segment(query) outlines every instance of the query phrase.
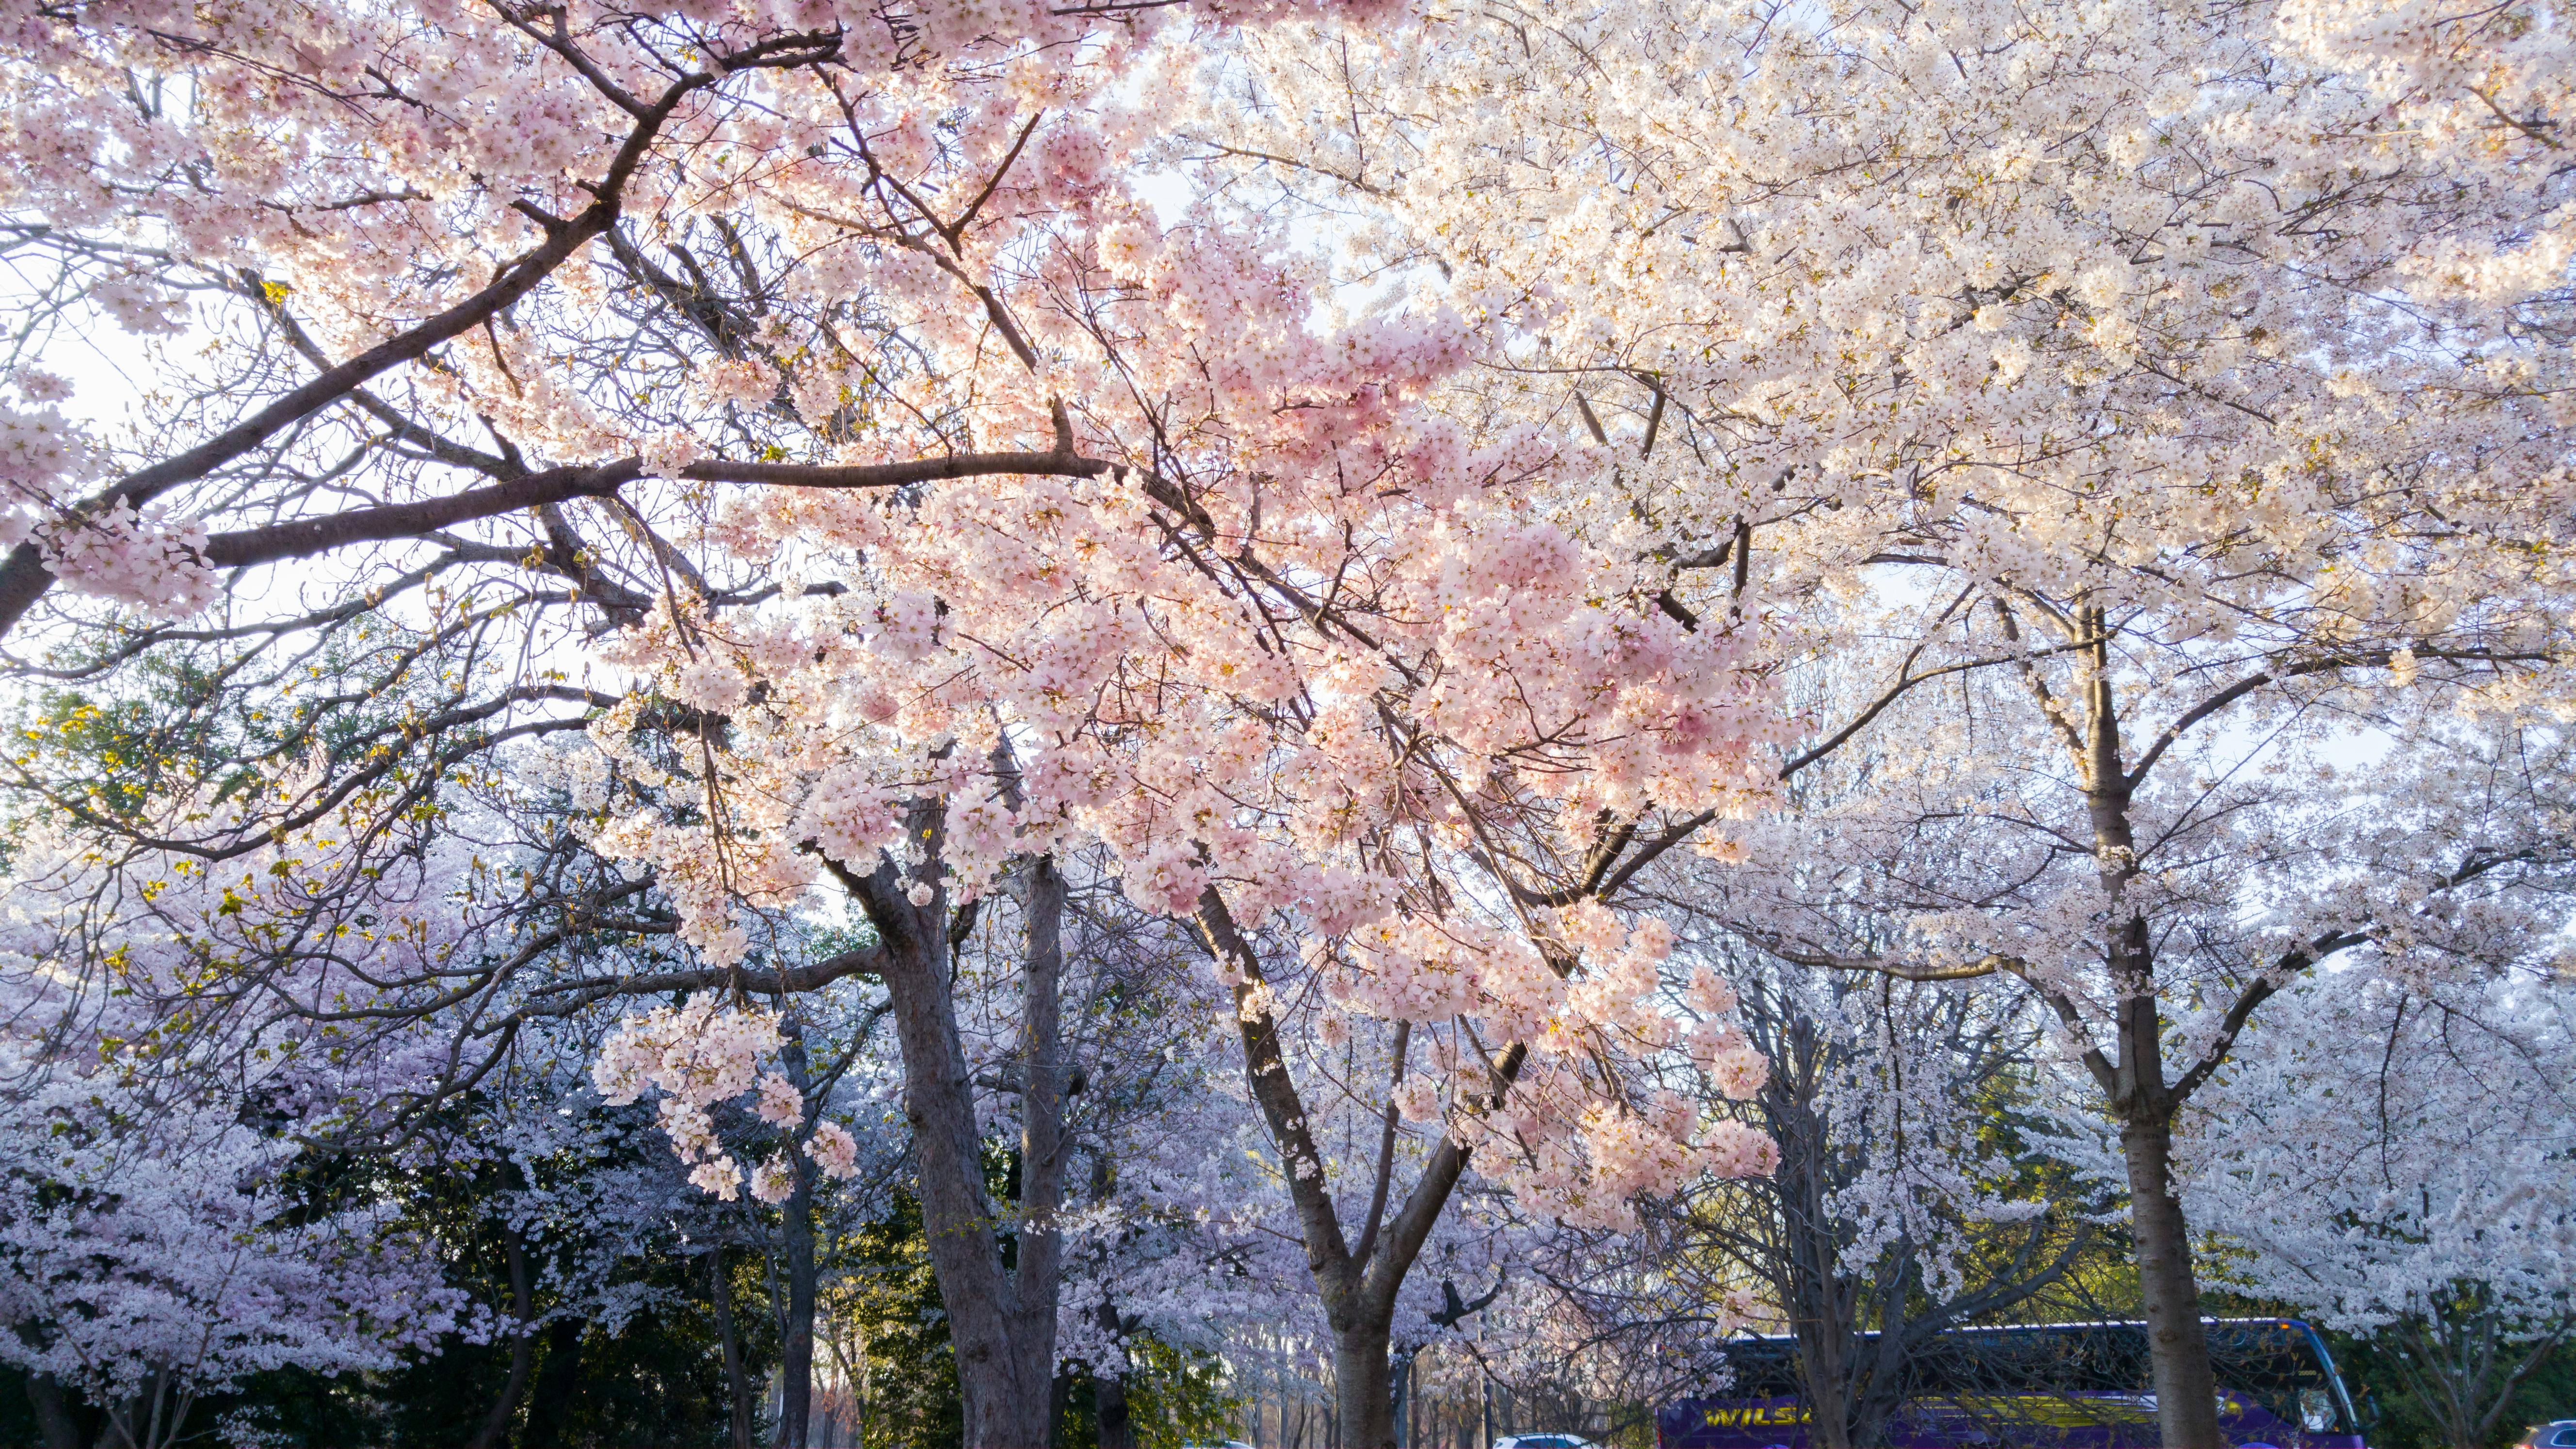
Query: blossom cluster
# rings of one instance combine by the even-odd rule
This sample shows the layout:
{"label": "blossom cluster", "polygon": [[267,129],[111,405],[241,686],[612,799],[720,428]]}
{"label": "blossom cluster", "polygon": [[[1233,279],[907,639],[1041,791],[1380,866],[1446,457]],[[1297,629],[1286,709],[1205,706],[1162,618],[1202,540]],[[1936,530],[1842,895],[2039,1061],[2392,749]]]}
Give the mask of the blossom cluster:
{"label": "blossom cluster", "polygon": [[[2196,1223],[2229,1243],[2228,1274],[2255,1290],[2298,1304],[2335,1328],[2364,1334],[2400,1321],[2439,1322],[2472,1283],[2494,1332],[2525,1343],[2556,1330],[2576,1307],[2576,1188],[2566,1164],[2576,1145],[2576,1112],[2531,1063],[2565,1059],[2576,1046],[2576,1004],[2557,983],[2500,979],[2481,988],[2450,982],[2428,990],[2386,974],[2359,969],[2294,987],[2273,1024],[2216,1086],[2179,1145],[2186,1201]],[[2367,1053],[2350,1050],[2355,1039],[2377,1044]]]}
{"label": "blossom cluster", "polygon": [[166,507],[152,504],[141,510],[121,501],[85,511],[76,505],[96,472],[95,449],[80,429],[50,404],[66,392],[57,378],[20,373],[11,384],[44,405],[28,410],[0,404],[0,548],[34,538],[40,543],[47,567],[76,591],[122,603],[149,617],[176,618],[199,612],[213,602],[218,584],[202,557],[207,535],[201,520],[173,519]]}
{"label": "blossom cluster", "polygon": [[[1143,182],[1170,107],[1136,79],[1146,50],[1319,17],[1384,22],[1391,3],[1093,8],[940,0],[877,7],[755,0],[725,9],[569,7],[551,44],[510,15],[454,5],[324,6],[285,23],[263,4],[188,15],[89,10],[0,36],[0,143],[30,162],[0,181],[0,202],[129,252],[139,238],[183,263],[82,282],[94,306],[146,332],[176,324],[181,279],[206,275],[310,356],[355,358],[509,285],[509,320],[400,374],[423,430],[476,440],[428,456],[498,476],[530,457],[647,480],[599,505],[666,583],[591,655],[638,690],[592,725],[627,792],[588,839],[603,855],[651,866],[702,960],[728,967],[751,949],[747,912],[795,904],[836,864],[866,874],[890,853],[918,911],[970,901],[1016,856],[1062,843],[1104,846],[1130,898],[1188,917],[1215,893],[1243,923],[1329,940],[1416,918],[1483,930],[1446,884],[1499,838],[1578,858],[1613,820],[1753,809],[1790,727],[1767,689],[1764,626],[1667,607],[1664,575],[1627,538],[1541,505],[1607,482],[1610,465],[1544,426],[1444,400],[1481,351],[1478,320],[1445,303],[1394,296],[1349,310],[1303,236],[1194,209],[1167,217]],[[48,544],[66,580],[162,613],[202,606],[210,522],[175,497],[86,510]],[[624,1036],[605,1081],[663,1092],[663,1120],[709,1191],[737,1191],[746,1171],[716,1140],[711,1107],[740,1094],[734,1038],[671,1066],[722,1014],[710,1008]],[[1632,962],[1604,960],[1573,1025],[1551,1026],[1525,951],[1456,959],[1471,998],[1523,1030],[1651,1041]],[[674,292],[657,252],[712,234],[732,259],[646,348],[613,330],[658,327]],[[873,490],[833,472],[998,451],[1023,461],[1007,472]],[[1457,992],[1397,946],[1374,946],[1386,1011]],[[251,510],[210,482],[191,489],[262,525],[319,516],[347,492],[318,484]],[[95,102],[138,74],[185,74],[188,105],[151,117]],[[448,500],[406,432],[385,498]],[[697,486],[724,453],[739,467],[803,470],[801,484]],[[498,555],[579,573],[578,548]],[[617,223],[567,251],[567,216]],[[281,470],[338,466],[279,441]],[[703,724],[684,750],[661,728],[682,713]],[[936,810],[935,840],[903,827],[915,809]],[[757,301],[718,318],[737,275]],[[441,558],[500,566],[480,545]]]}
{"label": "blossom cluster", "polygon": [[202,561],[207,538],[203,520],[171,520],[158,504],[139,511],[126,504],[113,504],[91,516],[66,518],[39,529],[47,566],[78,592],[126,604],[150,618],[185,618],[212,606],[220,591],[217,574]]}
{"label": "blossom cluster", "polygon": [[[658,1118],[676,1154],[691,1167],[690,1182],[705,1192],[731,1202],[744,1186],[745,1171],[720,1141],[713,1109],[747,1095],[758,1119],[793,1136],[803,1121],[807,1105],[802,1094],[784,1075],[760,1070],[760,1061],[786,1042],[774,1013],[729,1005],[720,994],[705,992],[682,1004],[626,1017],[603,1043],[592,1067],[593,1080],[609,1105],[631,1105],[649,1089],[658,1092]],[[839,1124],[819,1120],[804,1138],[803,1151],[827,1176],[846,1180],[858,1171],[856,1142]],[[761,1202],[782,1202],[795,1191],[796,1171],[785,1149],[749,1172],[750,1190]]]}
{"label": "blossom cluster", "polygon": [[1531,1057],[1495,1102],[1489,1059],[1454,1040],[1438,1039],[1430,1052],[1433,1072],[1412,1074],[1395,1087],[1394,1104],[1407,1122],[1441,1121],[1447,1133],[1476,1150],[1479,1169],[1574,1226],[1632,1226],[1635,1198],[1673,1190],[1703,1174],[1723,1181],[1769,1174],[1778,1149],[1763,1133],[1731,1119],[1705,1120],[1689,1099],[1668,1089],[1646,1089],[1604,1068],[1675,1053],[1691,1062],[1727,1098],[1748,1099],[1768,1076],[1769,1063],[1727,1016],[1737,1008],[1734,994],[1702,966],[1683,995],[1681,1014],[1667,1001],[1664,971],[1675,937],[1663,922],[1648,916],[1629,925],[1595,902],[1558,910],[1552,946],[1576,954],[1581,969],[1563,973],[1521,933],[1408,920],[1382,921],[1305,953],[1329,1005],[1317,1035],[1325,1051],[1337,1051],[1350,1030],[1343,1018],[1375,1018],[1433,1026],[1462,1018],[1478,1023],[1483,1040],[1524,1044]]}

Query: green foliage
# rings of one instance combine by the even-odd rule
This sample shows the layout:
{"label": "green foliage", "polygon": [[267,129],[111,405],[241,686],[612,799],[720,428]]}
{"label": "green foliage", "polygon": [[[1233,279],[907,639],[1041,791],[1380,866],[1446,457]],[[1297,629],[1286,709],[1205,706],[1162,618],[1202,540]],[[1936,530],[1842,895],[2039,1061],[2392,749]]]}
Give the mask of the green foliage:
{"label": "green foliage", "polygon": [[1128,1400],[1138,1449],[1183,1449],[1184,1445],[1216,1443],[1226,1436],[1237,1420],[1245,1401],[1228,1393],[1225,1366],[1214,1354],[1204,1350],[1172,1347],[1147,1336],[1137,1336],[1127,1346],[1133,1368],[1128,1380]]}
{"label": "green foliage", "polygon": [[[676,1293],[697,1286],[701,1298],[643,1311],[613,1334],[569,1319],[547,1327],[535,1342],[530,1386],[501,1443],[516,1449],[616,1449],[616,1445],[716,1449],[728,1442],[730,1406],[710,1306],[704,1299],[700,1259],[674,1259],[656,1268]],[[438,1356],[390,1373],[332,1377],[294,1369],[255,1376],[237,1392],[197,1403],[189,1419],[201,1443],[226,1442],[218,1427],[228,1421],[254,1428],[261,1440],[290,1449],[338,1449],[365,1444],[391,1449],[457,1449],[480,1429],[503,1390],[509,1371],[508,1346],[452,1343]],[[0,1369],[0,1449],[37,1449],[44,1443],[25,1391],[24,1374]],[[776,1356],[776,1336],[758,1312],[737,1317],[746,1333],[755,1388]],[[84,1407],[79,1414],[95,1439],[102,1416]]]}
{"label": "green foliage", "polygon": [[[1126,1343],[1131,1363],[1126,1388],[1132,1435],[1138,1449],[1175,1449],[1221,1442],[1237,1425],[1245,1400],[1227,1393],[1227,1376],[1221,1359],[1206,1350],[1173,1347],[1147,1335],[1135,1335]],[[1061,1395],[1054,1442],[1057,1449],[1095,1449],[1099,1442],[1097,1407],[1099,1385],[1086,1373],[1060,1380]]]}
{"label": "green foliage", "polygon": [[[962,1409],[947,1318],[931,1269],[917,1201],[899,1192],[884,1216],[842,1236],[827,1269],[838,1275],[826,1288],[825,1316],[846,1338],[836,1350],[861,1383],[861,1442],[868,1449],[942,1449],[962,1443]],[[1224,1438],[1243,1403],[1228,1393],[1224,1363],[1206,1350],[1175,1347],[1141,1334],[1128,1343],[1133,1367],[1126,1386],[1138,1449],[1179,1449]],[[1096,1388],[1086,1375],[1061,1382],[1056,1441],[1057,1449],[1091,1449],[1097,1445]],[[996,1149],[986,1161],[997,1194],[1007,1199],[1013,1178],[1012,1154]]]}
{"label": "green foliage", "polygon": [[[614,1333],[571,1319],[548,1324],[533,1340],[529,1386],[499,1443],[518,1449],[610,1449],[614,1446],[721,1446],[729,1441],[730,1404],[703,1257],[659,1256],[644,1265],[643,1285],[668,1294],[667,1300],[630,1318]],[[258,1376],[236,1394],[201,1406],[192,1418],[201,1427],[236,1413],[258,1427],[264,1440],[297,1449],[366,1444],[393,1449],[452,1449],[473,1439],[504,1391],[510,1370],[510,1345],[449,1342],[437,1356],[389,1373],[333,1378],[298,1371]],[[754,1394],[777,1354],[777,1333],[764,1312],[736,1313]],[[737,1302],[758,1291],[754,1267],[736,1273]]]}
{"label": "green foliage", "polygon": [[10,761],[23,781],[39,782],[58,803],[107,820],[130,820],[150,797],[185,798],[204,785],[223,800],[318,751],[342,761],[361,759],[385,744],[404,744],[403,727],[443,708],[456,686],[437,641],[362,611],[317,647],[290,658],[202,648],[157,651],[127,665],[112,681],[85,688],[37,690],[24,697],[10,720]]}
{"label": "green foliage", "polygon": [[[2450,1444],[2435,1415],[2406,1390],[2405,1379],[2391,1359],[2393,1347],[2372,1339],[2342,1334],[2328,1334],[2329,1344],[2355,1403],[2374,1402],[2380,1417],[2365,1436],[2374,1449],[2461,1449]],[[2500,1449],[2517,1441],[2529,1426],[2576,1415],[2576,1342],[2561,1343],[2518,1388],[2481,1449]]]}
{"label": "green foliage", "polygon": [[885,1216],[841,1237],[833,1263],[842,1277],[828,1292],[832,1321],[852,1337],[841,1350],[860,1385],[862,1445],[936,1449],[962,1443],[962,1405],[944,1306],[932,1273],[917,1200],[898,1192]]}
{"label": "green foliage", "polygon": [[[515,1444],[531,1449],[548,1446],[721,1445],[728,1441],[730,1406],[712,1314],[707,1303],[691,1301],[645,1312],[613,1336],[570,1320],[550,1326],[542,1338]],[[738,1315],[737,1325],[752,1328],[766,1315]]]}
{"label": "green foliage", "polygon": [[[2452,1444],[2434,1412],[2411,1393],[2395,1358],[2395,1345],[2383,1338],[2328,1331],[2323,1334],[2348,1393],[2365,1419],[2365,1439],[2373,1449],[2472,1449]],[[2576,1342],[2561,1343],[2519,1387],[2480,1449],[2501,1449],[2516,1442],[2530,1425],[2576,1416]],[[2222,1243],[2209,1253],[2203,1276],[2223,1284],[2203,1292],[2202,1311],[2208,1316],[2307,1318],[2295,1305],[2238,1293],[2224,1286],[2228,1253]]]}

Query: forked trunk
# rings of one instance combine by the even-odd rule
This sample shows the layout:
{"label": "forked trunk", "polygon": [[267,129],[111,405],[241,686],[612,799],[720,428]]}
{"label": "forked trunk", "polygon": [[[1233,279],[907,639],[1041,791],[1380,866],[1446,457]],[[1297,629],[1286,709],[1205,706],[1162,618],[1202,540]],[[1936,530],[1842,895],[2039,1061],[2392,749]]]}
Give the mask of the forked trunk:
{"label": "forked trunk", "polygon": [[1850,1400],[1851,1367],[1848,1352],[1849,1341],[1841,1324],[1801,1324],[1798,1343],[1802,1374],[1808,1390],[1808,1441],[1813,1449],[1851,1449],[1852,1437],[1845,1408]]}
{"label": "forked trunk", "polygon": [[2165,1449],[2221,1449],[2215,1389],[2191,1262],[2187,1224],[2172,1182],[2170,1155],[2172,1117],[2189,1084],[2176,1091],[2166,1080],[2153,941],[2146,919],[2125,904],[2125,889],[2138,873],[2137,846],[2130,816],[2137,780],[2125,769],[2112,675],[2108,613],[2097,605],[2080,611],[2079,626],[2087,638],[2091,668],[2086,694],[2087,729],[2081,747],[2086,797],[2110,929],[2105,940],[2105,961],[2118,992],[2116,1066],[2087,1058],[2120,1124],[2131,1196],[2132,1226],[2161,1442]]}
{"label": "forked trunk", "polygon": [[[919,1200],[929,1256],[947,1316],[960,1392],[964,1449],[1043,1449],[1050,1443],[1060,1245],[1051,1227],[1062,1189],[1061,1092],[1057,1012],[1064,882],[1050,860],[1040,859],[1027,872],[1026,1008],[1022,1041],[1024,1077],[1020,1223],[1014,1266],[1005,1268],[995,1227],[1004,1221],[986,1190],[981,1129],[959,1033],[950,976],[950,921],[945,890],[885,859],[867,878],[840,870],[881,937],[883,968],[903,1062],[905,1112],[912,1134]],[[911,824],[935,873],[942,819],[934,805],[914,811]],[[930,887],[918,906],[910,899],[915,882]]]}
{"label": "forked trunk", "polygon": [[[1205,945],[1238,978],[1234,989],[1248,1085],[1263,1115],[1297,1214],[1311,1272],[1334,1332],[1337,1376],[1335,1444],[1345,1449],[1393,1449],[1395,1439],[1389,1389],[1389,1349],[1394,1300],[1467,1165],[1467,1148],[1446,1135],[1430,1152],[1400,1209],[1388,1214],[1398,1118],[1391,1102],[1384,1115],[1373,1190],[1358,1243],[1346,1240],[1302,1100],[1288,1069],[1275,1018],[1262,999],[1266,985],[1261,959],[1239,930],[1220,892],[1212,884],[1202,891],[1197,922]],[[1516,1080],[1528,1057],[1526,1045],[1514,1044],[1494,1067],[1496,1101]],[[1410,1030],[1400,1023],[1393,1037],[1391,1088],[1401,1082]]]}
{"label": "forked trunk", "polygon": [[2186,1220],[2172,1189],[2169,1123],[2142,1120],[2124,1125],[2122,1138],[2132,1203],[2132,1223],[2161,1443],[2167,1449],[2221,1449],[2214,1378],[2200,1314]]}
{"label": "forked trunk", "polygon": [[1019,1293],[1053,1290],[1005,1271],[993,1230],[997,1215],[986,1194],[978,1126],[946,978],[944,948],[887,972],[906,1066],[906,1110],[913,1132],[925,1236],[951,1333],[963,1413],[963,1442],[967,1449],[1042,1449],[1048,1442],[1046,1414],[1053,1371],[1052,1334],[1042,1347],[1019,1343]]}

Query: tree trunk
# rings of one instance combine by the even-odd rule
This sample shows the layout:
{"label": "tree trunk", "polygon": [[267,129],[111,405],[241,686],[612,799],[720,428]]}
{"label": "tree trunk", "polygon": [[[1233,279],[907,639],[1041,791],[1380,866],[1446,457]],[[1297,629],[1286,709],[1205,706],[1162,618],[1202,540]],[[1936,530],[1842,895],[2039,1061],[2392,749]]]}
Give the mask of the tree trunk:
{"label": "tree trunk", "polygon": [[[788,1297],[781,1335],[781,1407],[775,1442],[779,1449],[805,1449],[809,1434],[816,1298],[815,1247],[812,1220],[813,1168],[800,1152],[789,1155],[795,1183],[782,1211]],[[811,1089],[802,1028],[790,1020],[781,1056],[788,1080],[802,1095]]]}
{"label": "tree trunk", "polygon": [[[973,1091],[958,1031],[951,981],[951,917],[938,865],[945,818],[935,803],[909,811],[908,826],[926,864],[908,869],[887,856],[865,877],[835,865],[877,931],[904,1070],[904,1105],[913,1143],[917,1187],[928,1251],[948,1320],[960,1393],[964,1449],[1043,1449],[1048,1444],[1059,1248],[1053,1232],[1021,1233],[1014,1268],[1005,1270],[995,1229],[1001,1219],[988,1196]],[[1024,1222],[1050,1227],[1060,1198],[1060,1083],[1028,1070],[1023,1107],[1022,1217]],[[1044,1015],[1042,1056],[1049,1065],[1056,1056],[1054,1011],[1062,882],[1050,864],[1031,873],[1031,1001]],[[915,885],[928,886],[920,906],[909,895]]]}
{"label": "tree trunk", "polygon": [[487,1449],[501,1440],[525,1390],[529,1376],[534,1348],[529,1320],[533,1313],[523,1237],[514,1229],[508,1229],[505,1236],[505,1252],[512,1293],[513,1332],[510,1371],[501,1396],[469,1444],[469,1449]]}
{"label": "tree trunk", "polygon": [[2171,1132],[2169,1122],[2149,1120],[2124,1124],[2122,1137],[2132,1202],[2132,1223],[2161,1440],[2166,1449],[2221,1449],[2225,1442],[2218,1428],[2215,1384],[2200,1314],[2186,1221],[2172,1189],[2170,1165]]}
{"label": "tree trunk", "polygon": [[[2104,960],[2117,992],[2117,1064],[2090,1053],[2087,1061],[2120,1124],[2131,1195],[2132,1227],[2163,1449],[2221,1449],[2214,1384],[2191,1262],[2187,1224],[2170,1177],[2171,1124],[2179,1099],[2166,1079],[2152,936],[2145,918],[2125,904],[2125,889],[2140,870],[2130,813],[2137,782],[2125,769],[2118,710],[2112,683],[2107,611],[2096,605],[2077,614],[2092,665],[2085,691],[2086,726],[2079,754],[2108,922]],[[2071,1008],[2061,1000],[2054,1008],[2065,1019]]]}
{"label": "tree trunk", "polygon": [[[1098,1449],[1134,1449],[1133,1427],[1124,1372],[1106,1375],[1093,1374]],[[1120,1323],[1114,1304],[1105,1300],[1098,1308],[1098,1321],[1113,1339],[1119,1337]],[[1256,1397],[1254,1411],[1257,1438],[1258,1401]]]}
{"label": "tree trunk", "polygon": [[711,1250],[709,1258],[714,1314],[720,1340],[730,1408],[730,1443],[733,1449],[752,1449],[752,1399],[733,1318],[731,1286],[725,1265],[723,1249],[720,1244]]}
{"label": "tree trunk", "polygon": [[[1307,1111],[1288,1069],[1275,1018],[1259,996],[1266,983],[1262,960],[1237,926],[1220,892],[1212,884],[1202,890],[1196,922],[1206,949],[1235,977],[1234,995],[1248,1087],[1262,1112],[1297,1214],[1309,1269],[1334,1332],[1337,1385],[1332,1430],[1335,1449],[1394,1449],[1388,1359],[1394,1299],[1453,1194],[1468,1161],[1467,1148],[1446,1135],[1431,1149],[1399,1210],[1387,1215],[1397,1118],[1389,1103],[1369,1207],[1356,1245],[1343,1232]],[[1496,1107],[1527,1062],[1527,1045],[1514,1043],[1495,1066],[1495,1096],[1484,1105]],[[1394,1036],[1390,1088],[1402,1078],[1409,1032],[1401,1023]]]}
{"label": "tree trunk", "polygon": [[1815,1449],[1851,1449],[1852,1441],[1846,1408],[1851,1399],[1850,1337],[1841,1323],[1801,1320],[1796,1326],[1802,1379],[1807,1391],[1808,1442]]}
{"label": "tree trunk", "polygon": [[[1020,1054],[1022,1090],[1019,1223],[1013,1272],[1015,1318],[1010,1337],[1018,1362],[1012,1377],[1019,1383],[1054,1382],[1058,1377],[1055,1351],[1063,1239],[1056,1220],[1063,1198],[1066,1158],[1063,1128],[1064,1090],[1067,1079],[1061,1044],[1062,924],[1068,885],[1051,856],[1040,855],[1027,862],[1020,891],[1024,930]],[[1058,1415],[1047,1413],[1040,1437],[1016,1442],[1012,1449],[1042,1449],[1051,1442]]]}
{"label": "tree trunk", "polygon": [[1819,1449],[1848,1449],[1853,1442],[1854,1354],[1858,1345],[1860,1280],[1842,1269],[1841,1256],[1848,1235],[1832,1206],[1840,1157],[1816,1105],[1828,1072],[1826,1039],[1810,1016],[1783,1010],[1775,1012],[1764,995],[1749,991],[1744,1019],[1772,1062],[1772,1071],[1755,1097],[1764,1126],[1779,1149],[1779,1162],[1767,1184],[1755,1187],[1773,1201],[1776,1237],[1760,1244],[1771,1267],[1766,1275],[1797,1342],[1800,1384],[1804,1391],[1809,1443]]}
{"label": "tree trunk", "polygon": [[1340,1432],[1336,1449],[1396,1449],[1392,1407],[1390,1367],[1390,1321],[1379,1317],[1339,1331],[1335,1341],[1336,1421]]}
{"label": "tree trunk", "polygon": [[925,1237],[950,1327],[962,1403],[965,1449],[1036,1449],[1046,1443],[1044,1416],[1049,1375],[1019,1383],[1020,1355],[1012,1341],[1014,1285],[1005,1274],[992,1228],[997,1218],[986,1195],[980,1141],[965,1064],[947,987],[944,950],[930,961],[904,961],[887,971],[906,1068],[906,1116],[912,1129]]}
{"label": "tree trunk", "polygon": [[83,1449],[82,1436],[66,1395],[58,1379],[50,1373],[28,1373],[25,1379],[27,1395],[44,1439],[45,1449]]}
{"label": "tree trunk", "polygon": [[1414,1443],[1411,1383],[1414,1353],[1392,1361],[1391,1374],[1392,1425],[1396,1449],[1410,1449]]}
{"label": "tree trunk", "polygon": [[581,1443],[580,1421],[588,1405],[581,1348],[586,1326],[582,1320],[566,1317],[552,1323],[544,1333],[544,1365],[540,1368],[527,1395],[528,1412],[518,1440],[527,1449],[557,1449]]}

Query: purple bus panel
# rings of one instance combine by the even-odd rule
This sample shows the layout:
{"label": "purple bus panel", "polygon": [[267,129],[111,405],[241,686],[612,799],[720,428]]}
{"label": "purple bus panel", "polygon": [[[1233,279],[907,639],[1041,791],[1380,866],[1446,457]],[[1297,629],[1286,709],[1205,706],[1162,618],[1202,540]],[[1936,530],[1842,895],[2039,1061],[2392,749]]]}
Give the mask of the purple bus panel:
{"label": "purple bus panel", "polygon": [[[2073,1393],[1910,1400],[1889,1420],[1887,1442],[1896,1449],[2159,1449],[2151,1396]],[[1657,1438],[1660,1449],[1808,1449],[1804,1405],[1796,1397],[1757,1400],[1693,1399],[1668,1406],[1659,1413]],[[2221,1431],[2234,1449],[2364,1449],[2359,1434],[2313,1433],[2235,1395],[2222,1395]]]}

